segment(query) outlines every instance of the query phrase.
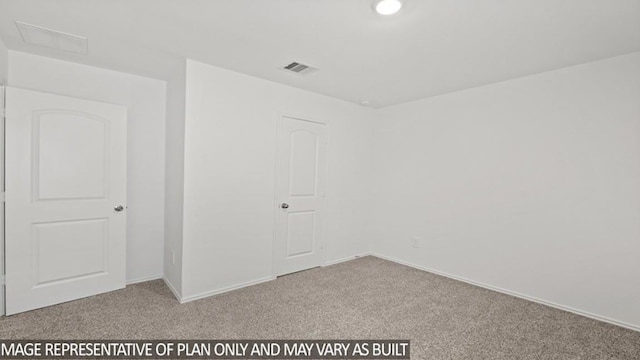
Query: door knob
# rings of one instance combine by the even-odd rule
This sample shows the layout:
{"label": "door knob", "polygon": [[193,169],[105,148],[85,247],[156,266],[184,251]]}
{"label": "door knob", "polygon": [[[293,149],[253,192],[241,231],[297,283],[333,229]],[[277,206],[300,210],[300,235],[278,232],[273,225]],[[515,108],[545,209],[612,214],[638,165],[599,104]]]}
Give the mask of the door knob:
{"label": "door knob", "polygon": [[282,209],[286,209],[289,208],[289,204],[285,203],[282,203],[281,206]]}
{"label": "door knob", "polygon": [[121,205],[117,205],[119,206],[114,207],[114,209],[116,212],[120,212],[124,210],[124,207]]}

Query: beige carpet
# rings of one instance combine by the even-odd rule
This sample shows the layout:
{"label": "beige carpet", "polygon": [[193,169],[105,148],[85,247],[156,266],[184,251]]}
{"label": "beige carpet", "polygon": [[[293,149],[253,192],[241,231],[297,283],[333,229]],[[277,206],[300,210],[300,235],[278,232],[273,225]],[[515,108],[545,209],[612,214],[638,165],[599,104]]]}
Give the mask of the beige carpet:
{"label": "beige carpet", "polygon": [[411,339],[412,359],[640,359],[640,333],[593,320],[428,273],[372,257],[367,257],[324,268],[319,268],[282,277],[276,280],[181,305],[174,298],[161,280],[128,286],[123,290],[0,319],[0,339],[188,339]]}

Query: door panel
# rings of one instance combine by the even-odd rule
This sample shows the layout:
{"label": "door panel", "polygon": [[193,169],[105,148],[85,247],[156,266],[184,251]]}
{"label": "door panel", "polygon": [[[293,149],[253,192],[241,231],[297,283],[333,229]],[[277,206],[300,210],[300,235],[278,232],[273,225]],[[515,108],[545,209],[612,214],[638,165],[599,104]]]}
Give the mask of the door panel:
{"label": "door panel", "polygon": [[117,205],[126,205],[126,107],[14,88],[7,88],[6,139],[6,311],[8,315],[125,287],[125,255],[126,213],[114,210]]}
{"label": "door panel", "polygon": [[[326,151],[327,136],[326,125],[314,122],[288,117],[281,117],[278,153],[277,189],[279,201],[276,211],[276,232],[274,250],[276,276],[319,266],[322,258],[321,249],[326,220],[325,207]],[[286,208],[281,207],[286,204]]]}
{"label": "door panel", "polygon": [[318,163],[317,154],[318,156],[318,134],[308,131],[295,130],[290,135],[290,156],[289,171],[290,177],[289,192],[289,196],[315,196],[316,192],[316,178]]}
{"label": "door panel", "polygon": [[[86,113],[77,113],[66,111],[42,111],[33,113],[34,125],[32,142],[34,149],[34,155],[33,160],[35,172],[33,181],[36,200],[104,198],[108,181],[108,129],[106,121]],[[82,134],[82,136],[68,136],[75,133]]]}
{"label": "door panel", "polygon": [[82,277],[104,273],[107,267],[106,259],[108,240],[108,218],[86,220],[43,223],[33,225],[34,271],[36,278],[33,286],[48,285],[58,281],[65,281]]}
{"label": "door panel", "polygon": [[316,240],[315,237],[315,211],[304,211],[300,212],[293,212],[287,213],[288,230],[286,235],[287,241],[287,247],[286,258],[310,253],[314,250],[313,246]]}

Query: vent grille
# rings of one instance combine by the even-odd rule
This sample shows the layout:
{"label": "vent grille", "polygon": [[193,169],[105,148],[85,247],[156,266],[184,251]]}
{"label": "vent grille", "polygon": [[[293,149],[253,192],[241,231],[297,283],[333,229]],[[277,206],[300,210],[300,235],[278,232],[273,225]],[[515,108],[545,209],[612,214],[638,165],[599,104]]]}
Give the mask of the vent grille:
{"label": "vent grille", "polygon": [[66,52],[82,54],[88,54],[88,49],[87,38],[50,29],[18,21],[14,21],[24,41],[30,44],[61,50]]}
{"label": "vent grille", "polygon": [[292,72],[299,74],[305,74],[313,71],[316,70],[316,69],[308,65],[303,64],[298,62],[291,62],[291,63],[283,67],[284,70]]}

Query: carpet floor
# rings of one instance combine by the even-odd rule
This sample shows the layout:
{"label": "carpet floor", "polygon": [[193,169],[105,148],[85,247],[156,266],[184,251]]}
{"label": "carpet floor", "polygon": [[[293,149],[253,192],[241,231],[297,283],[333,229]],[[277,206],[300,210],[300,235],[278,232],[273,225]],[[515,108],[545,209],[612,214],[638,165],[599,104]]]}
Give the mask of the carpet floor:
{"label": "carpet floor", "polygon": [[349,339],[411,339],[411,359],[640,359],[640,333],[478,287],[373,257],[365,257],[323,268],[318,268],[281,277],[275,280],[184,304],[179,304],[161,280],[131,285],[122,290],[87,298],[0,319],[0,339]]}

